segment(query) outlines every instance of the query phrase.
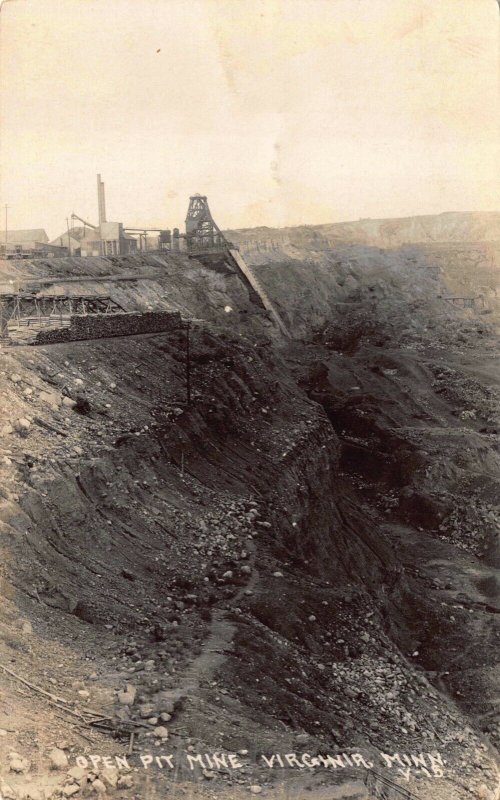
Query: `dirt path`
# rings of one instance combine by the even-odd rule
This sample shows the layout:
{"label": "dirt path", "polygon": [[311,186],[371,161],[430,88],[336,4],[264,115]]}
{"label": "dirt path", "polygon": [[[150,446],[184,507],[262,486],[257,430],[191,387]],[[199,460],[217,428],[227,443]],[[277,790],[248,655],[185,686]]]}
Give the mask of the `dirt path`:
{"label": "dirt path", "polygon": [[[180,688],[172,690],[175,695],[174,699],[186,698],[192,702],[195,694],[202,684],[212,680],[223,663],[227,653],[231,650],[234,636],[237,629],[235,624],[228,619],[228,610],[221,608],[213,611],[209,634],[204,643],[201,652],[187,668],[182,677]],[[259,576],[255,566],[255,547],[249,547],[250,554],[249,565],[252,571],[248,582],[236,593],[231,602],[234,607],[247,591],[254,591],[258,583]]]}

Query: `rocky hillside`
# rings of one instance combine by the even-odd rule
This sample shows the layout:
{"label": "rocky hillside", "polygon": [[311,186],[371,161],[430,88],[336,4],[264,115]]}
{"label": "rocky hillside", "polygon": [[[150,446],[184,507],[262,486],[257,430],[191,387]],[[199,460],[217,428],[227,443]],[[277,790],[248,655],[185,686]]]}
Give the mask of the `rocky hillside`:
{"label": "rocky hillside", "polygon": [[235,241],[249,243],[263,241],[286,243],[318,249],[344,243],[370,245],[385,248],[398,247],[409,244],[423,244],[473,242],[500,242],[500,212],[465,213],[447,212],[443,214],[384,219],[361,219],[356,221],[275,229],[264,227],[227,232],[228,237]]}
{"label": "rocky hillside", "polygon": [[[0,350],[1,431],[0,791],[5,798],[118,797],[202,796],[236,798],[257,794],[269,797],[367,798],[366,773],[384,775],[422,800],[494,800],[498,786],[498,583],[500,521],[497,506],[499,475],[498,352],[494,316],[461,311],[440,298],[442,276],[421,253],[347,245],[333,253],[287,245],[254,260],[261,280],[294,334],[289,342],[280,337],[263,310],[254,305],[239,278],[222,263],[211,268],[181,256],[22,263],[23,279],[42,281],[52,291],[112,294],[127,310],[170,309],[196,319],[191,328],[191,402],[187,403],[185,331]],[[2,280],[19,280],[16,264],[3,264]],[[273,754],[294,756],[282,766]]]}

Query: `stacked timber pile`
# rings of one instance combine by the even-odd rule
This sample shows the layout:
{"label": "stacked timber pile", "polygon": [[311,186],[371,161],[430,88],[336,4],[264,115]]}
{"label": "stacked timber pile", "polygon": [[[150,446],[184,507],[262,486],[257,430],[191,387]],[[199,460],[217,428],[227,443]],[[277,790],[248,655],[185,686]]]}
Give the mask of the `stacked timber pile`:
{"label": "stacked timber pile", "polygon": [[86,340],[160,332],[172,330],[181,326],[181,316],[179,312],[162,312],[131,313],[104,315],[76,315],[71,317],[70,327],[39,331],[33,344],[41,345],[66,342],[78,340]]}

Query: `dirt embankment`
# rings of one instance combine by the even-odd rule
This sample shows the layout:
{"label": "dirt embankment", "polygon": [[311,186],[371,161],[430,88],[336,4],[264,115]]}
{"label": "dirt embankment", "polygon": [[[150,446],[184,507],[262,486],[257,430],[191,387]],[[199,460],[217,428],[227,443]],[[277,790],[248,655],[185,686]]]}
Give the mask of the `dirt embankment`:
{"label": "dirt embankment", "polygon": [[410,244],[484,243],[500,243],[500,212],[459,213],[449,212],[439,214],[383,219],[366,218],[353,221],[316,225],[304,225],[279,229],[266,227],[228,231],[227,236],[236,242],[256,243],[271,242],[276,244],[289,243],[303,250],[311,250],[335,247],[341,244],[357,244],[388,248],[399,247]]}
{"label": "dirt embankment", "polygon": [[[138,304],[143,289],[150,303],[167,284],[176,300],[200,317],[204,308],[198,278],[203,275],[209,319],[229,304],[223,327],[194,326],[191,346],[193,403],[186,405],[185,332],[2,351],[2,538],[1,663],[11,671],[0,676],[0,773],[13,792],[41,786],[48,796],[64,785],[78,797],[101,789],[128,799],[172,784],[168,771],[114,771],[49,769],[51,748],[58,746],[73,768],[77,755],[131,753],[130,764],[149,752],[240,753],[243,767],[227,771],[205,764],[195,772],[207,794],[235,796],[258,784],[267,793],[283,777],[262,769],[261,753],[361,752],[377,760],[377,753],[440,752],[448,765],[442,780],[413,769],[409,784],[423,800],[473,797],[493,789],[497,779],[486,733],[495,741],[495,647],[498,641],[495,559],[498,525],[493,502],[498,486],[498,381],[491,376],[495,339],[482,319],[464,318],[435,300],[436,277],[422,264],[364,251],[336,261],[313,254],[260,270],[263,281],[302,339],[276,349],[268,335],[270,323],[257,311],[250,330],[240,317],[251,305],[233,277],[183,263],[181,275],[150,276],[126,291]],[[9,769],[14,751],[31,763],[22,770]],[[345,771],[328,770],[332,781],[345,782]]]}
{"label": "dirt embankment", "polygon": [[167,252],[161,255],[150,254],[122,257],[59,258],[17,262],[0,260],[0,291],[5,292],[21,289],[43,294],[77,296],[94,295],[109,296],[127,312],[180,312],[183,316],[202,319],[208,323],[236,328],[257,338],[262,335],[275,336],[274,326],[263,309],[251,301],[247,288],[238,275],[235,267],[221,258],[212,269],[185,255]]}
{"label": "dirt embankment", "polygon": [[[377,270],[382,269],[382,283],[389,287],[394,279],[405,281],[416,297],[423,295],[438,297],[475,298],[476,311],[483,315],[493,314],[497,323],[500,310],[500,236],[497,232],[498,214],[490,214],[481,220],[473,215],[440,215],[429,218],[411,218],[399,220],[377,220],[334,226],[307,226],[279,229],[262,228],[228,232],[229,237],[238,244],[248,263],[259,266],[271,283],[286,270],[290,277],[292,290],[319,301],[309,308],[311,322],[324,305],[327,298],[318,297],[318,288],[329,286],[332,292],[331,301],[341,300],[352,291],[354,281],[377,278]],[[315,280],[305,283],[301,265],[308,265],[315,275]],[[280,298],[285,289],[278,278],[275,285],[276,297]],[[443,316],[442,302],[435,307],[436,315]],[[289,310],[289,297],[284,297],[284,307]]]}

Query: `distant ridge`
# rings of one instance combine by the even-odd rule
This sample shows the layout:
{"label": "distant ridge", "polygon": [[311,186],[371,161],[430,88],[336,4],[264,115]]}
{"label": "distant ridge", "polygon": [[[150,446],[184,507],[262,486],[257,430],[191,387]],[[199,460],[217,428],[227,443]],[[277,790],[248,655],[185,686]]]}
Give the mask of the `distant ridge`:
{"label": "distant ridge", "polygon": [[272,241],[312,247],[316,244],[321,248],[339,243],[363,244],[388,248],[397,247],[407,244],[429,244],[443,242],[483,242],[500,241],[500,211],[470,213],[462,212],[443,212],[439,214],[392,218],[371,219],[366,218],[353,221],[316,225],[305,225],[282,228],[273,228],[263,227],[226,231],[228,238],[237,243],[244,241]]}

